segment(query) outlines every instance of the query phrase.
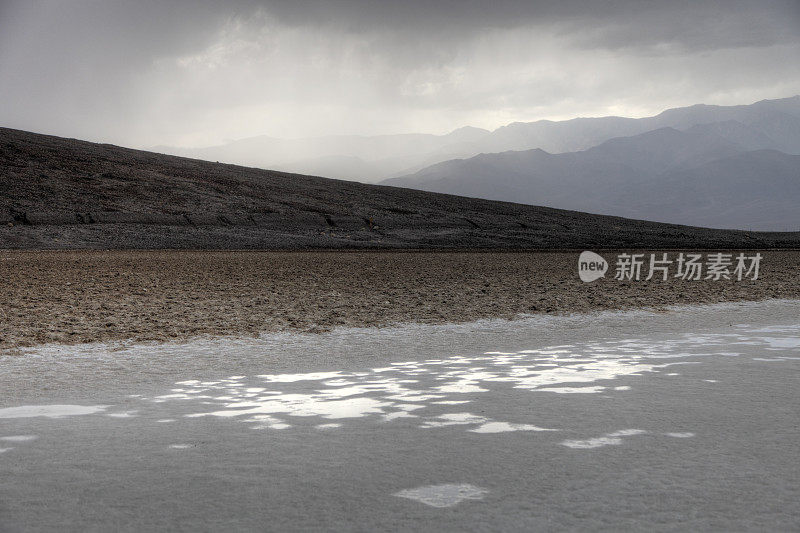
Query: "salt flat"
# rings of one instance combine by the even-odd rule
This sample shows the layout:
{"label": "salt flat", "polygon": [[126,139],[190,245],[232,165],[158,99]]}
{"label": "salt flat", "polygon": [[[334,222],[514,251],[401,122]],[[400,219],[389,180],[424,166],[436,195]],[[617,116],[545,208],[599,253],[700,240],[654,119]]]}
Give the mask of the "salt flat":
{"label": "salt flat", "polygon": [[460,325],[416,325],[379,329],[343,328],[319,335],[281,333],[252,338],[219,338],[167,343],[98,343],[72,346],[46,345],[0,360],[0,529],[5,530],[368,530],[715,530],[789,530],[800,525],[800,423],[797,377],[800,364],[800,301],[772,301],[676,307],[665,313],[634,311],[474,322]]}

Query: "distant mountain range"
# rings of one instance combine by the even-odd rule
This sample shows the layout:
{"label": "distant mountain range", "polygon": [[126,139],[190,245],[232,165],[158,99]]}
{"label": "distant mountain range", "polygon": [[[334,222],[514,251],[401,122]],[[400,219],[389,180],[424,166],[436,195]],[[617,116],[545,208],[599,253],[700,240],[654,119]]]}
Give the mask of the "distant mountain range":
{"label": "distant mountain range", "polygon": [[156,152],[255,167],[359,181],[376,182],[388,177],[407,173],[437,162],[481,153],[480,140],[491,133],[487,130],[465,126],[445,135],[419,134],[407,134],[372,136],[335,136],[301,139],[280,139],[267,136],[252,137],[213,147],[192,149],[158,146],[151,149]]}
{"label": "distant mountain range", "polygon": [[[735,107],[701,106],[669,110],[657,116],[643,119],[599,118],[544,124],[540,123],[513,125],[506,127],[526,134],[531,142],[551,142],[550,147],[555,149],[601,141],[596,147],[556,154],[542,149],[490,153],[438,163],[402,177],[385,180],[383,184],[489,199],[509,201],[658,221],[711,227],[781,231],[800,228],[800,96]],[[602,140],[611,131],[636,134]],[[498,135],[504,128],[491,133]]]}
{"label": "distant mountain range", "polygon": [[[336,136],[290,140],[259,136],[207,148],[187,149],[163,146],[153,147],[153,151],[202,159],[293,172],[369,182],[377,182],[387,178],[407,175],[434,164],[458,158],[467,158],[483,153],[526,150],[538,148],[554,154],[585,150],[613,138],[631,136],[666,127],[682,130],[701,124],[721,124],[721,135],[731,141],[755,149],[774,149],[790,154],[800,154],[800,96],[776,100],[765,100],[751,105],[731,106],[698,105],[667,110],[656,116],[638,119],[619,117],[579,118],[563,121],[516,122],[492,131],[469,127],[462,128],[445,135],[410,134],[367,137],[361,136]],[[732,121],[740,123],[748,128],[730,127]]]}

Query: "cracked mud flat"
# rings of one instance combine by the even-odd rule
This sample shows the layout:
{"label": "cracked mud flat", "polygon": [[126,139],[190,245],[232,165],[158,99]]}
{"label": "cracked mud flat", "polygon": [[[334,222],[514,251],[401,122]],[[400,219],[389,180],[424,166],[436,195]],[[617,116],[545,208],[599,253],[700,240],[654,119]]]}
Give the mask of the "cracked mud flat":
{"label": "cracked mud flat", "polygon": [[793,530],[800,524],[800,403],[795,380],[800,366],[800,301],[773,301],[673,307],[662,313],[635,311],[475,322],[461,325],[412,325],[383,329],[340,329],[324,334],[275,334],[249,339],[217,338],[165,343],[54,345],[23,349],[23,357],[4,357],[0,369],[0,469],[0,524],[10,530],[124,529],[141,531],[214,529],[273,530],[468,531],[571,530],[589,531],[734,530],[738,531]]}
{"label": "cracked mud flat", "polygon": [[170,340],[202,335],[254,336],[264,332],[294,331],[311,332],[334,328],[385,326],[401,323],[456,323],[489,318],[509,319],[522,314],[551,314],[694,303],[800,297],[800,251],[764,251],[759,280],[738,282],[690,282],[681,280],[626,282],[603,279],[586,285],[577,278],[577,253],[232,252],[148,251],[112,252],[5,252],[0,252],[0,350],[43,343],[81,343],[105,340]]}

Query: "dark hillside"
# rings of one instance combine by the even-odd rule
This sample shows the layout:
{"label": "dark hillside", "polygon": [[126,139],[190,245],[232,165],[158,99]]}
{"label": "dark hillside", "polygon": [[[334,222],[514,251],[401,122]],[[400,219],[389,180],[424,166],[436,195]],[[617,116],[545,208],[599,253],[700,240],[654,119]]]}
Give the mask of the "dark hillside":
{"label": "dark hillside", "polygon": [[344,249],[437,248],[503,248],[528,249],[638,247],[735,248],[796,247],[800,242],[799,233],[760,233],[714,230],[640,221],[569,211],[283,173],[190,159],[0,128],[0,248],[36,249],[116,248],[287,249],[320,248]]}

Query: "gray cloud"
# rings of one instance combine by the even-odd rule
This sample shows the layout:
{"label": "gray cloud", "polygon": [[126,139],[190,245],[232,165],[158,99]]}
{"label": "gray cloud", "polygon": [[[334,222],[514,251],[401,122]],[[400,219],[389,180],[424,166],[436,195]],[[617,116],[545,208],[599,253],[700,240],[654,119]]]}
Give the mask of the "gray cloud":
{"label": "gray cloud", "polygon": [[0,125],[137,146],[161,144],[199,145],[264,133],[276,136],[308,136],[337,133],[441,132],[466,124],[492,128],[514,120],[609,114],[648,114],[670,106],[697,103],[742,103],[800,92],[800,9],[795,1],[741,2],[588,1],[582,2],[477,1],[469,0],[384,2],[351,0],[128,2],[77,0],[73,2],[11,0],[0,5]]}

